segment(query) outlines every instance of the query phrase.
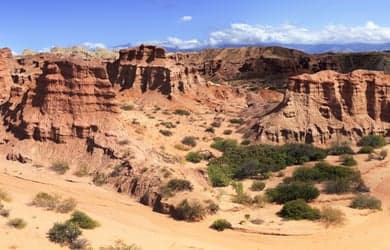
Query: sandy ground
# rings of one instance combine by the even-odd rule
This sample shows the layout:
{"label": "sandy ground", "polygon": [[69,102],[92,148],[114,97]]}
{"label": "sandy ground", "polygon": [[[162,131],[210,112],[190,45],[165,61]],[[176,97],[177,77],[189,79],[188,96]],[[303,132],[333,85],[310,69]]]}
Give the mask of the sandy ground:
{"label": "sandy ground", "polygon": [[[390,211],[389,207],[390,195],[390,166],[389,161],[381,162],[377,161],[365,162],[363,155],[357,157],[360,163],[360,169],[367,184],[371,187],[373,194],[383,200],[383,211],[372,213],[362,210],[355,210],[354,215],[347,215],[348,220],[345,226],[334,228],[324,228],[319,223],[305,222],[288,222],[288,227],[304,232],[314,224],[317,229],[305,236],[275,236],[240,232],[229,230],[222,232],[216,232],[208,228],[212,221],[221,214],[216,215],[198,223],[189,223],[175,221],[166,216],[152,212],[150,208],[132,201],[128,196],[115,193],[111,189],[93,186],[87,178],[78,178],[70,175],[60,176],[44,169],[7,161],[0,161],[0,188],[11,194],[12,202],[3,204],[11,210],[10,218],[20,217],[26,220],[28,224],[26,228],[20,230],[10,228],[6,225],[7,219],[0,217],[0,249],[64,249],[57,245],[50,243],[46,237],[46,233],[55,221],[63,221],[69,218],[69,214],[61,214],[28,205],[35,194],[42,191],[58,193],[65,197],[73,197],[78,200],[78,208],[86,212],[101,223],[101,227],[93,230],[84,230],[83,236],[89,240],[94,248],[110,244],[119,239],[129,244],[135,243],[145,249],[298,249],[390,249],[390,241],[388,237],[390,230]],[[228,214],[221,212],[224,216]]]}

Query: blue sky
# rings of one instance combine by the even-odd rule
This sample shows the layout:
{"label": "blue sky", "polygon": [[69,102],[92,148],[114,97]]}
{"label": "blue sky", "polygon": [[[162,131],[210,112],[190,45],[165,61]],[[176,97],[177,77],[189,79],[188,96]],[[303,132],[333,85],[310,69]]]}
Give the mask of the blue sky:
{"label": "blue sky", "polygon": [[295,43],[311,44],[316,43],[339,43],[358,42],[381,43],[390,41],[390,1],[382,0],[359,1],[355,0],[240,0],[139,0],[135,1],[125,0],[60,0],[43,1],[21,0],[3,0],[1,4],[0,27],[0,47],[9,47],[18,52],[25,48],[41,50],[56,46],[67,46],[85,44],[92,47],[100,44],[108,47],[128,43],[152,42],[178,48],[189,48],[219,46],[223,44],[254,44],[264,42]]}

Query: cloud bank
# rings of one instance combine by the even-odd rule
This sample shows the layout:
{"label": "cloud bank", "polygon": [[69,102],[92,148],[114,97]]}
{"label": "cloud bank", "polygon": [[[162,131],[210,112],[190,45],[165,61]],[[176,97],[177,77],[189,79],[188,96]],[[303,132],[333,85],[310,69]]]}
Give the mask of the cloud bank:
{"label": "cloud bank", "polygon": [[381,26],[369,20],[365,25],[358,26],[328,25],[318,30],[309,29],[304,27],[289,24],[285,24],[277,26],[259,25],[253,25],[242,23],[236,23],[232,24],[227,28],[211,32],[205,40],[194,39],[184,40],[177,37],[170,37],[163,41],[156,41],[153,43],[170,48],[181,49],[194,49],[208,47],[217,47],[229,45],[253,45],[265,43],[292,44],[335,44],[364,43],[377,44],[390,42],[390,27]]}
{"label": "cloud bank", "polygon": [[184,15],[186,16],[182,16],[180,20],[183,22],[188,22],[192,21],[192,16]]}

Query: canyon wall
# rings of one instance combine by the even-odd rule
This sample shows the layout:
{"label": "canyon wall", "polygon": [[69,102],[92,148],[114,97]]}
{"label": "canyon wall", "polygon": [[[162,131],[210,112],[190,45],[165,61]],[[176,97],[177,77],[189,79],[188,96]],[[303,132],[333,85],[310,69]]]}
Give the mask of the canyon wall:
{"label": "canyon wall", "polygon": [[345,138],[354,140],[362,136],[372,133],[390,136],[390,75],[376,71],[358,70],[345,74],[328,70],[312,74],[306,74],[290,77],[288,87],[283,102],[269,114],[257,119],[251,126],[255,132],[257,140],[263,142],[273,142],[277,143],[296,142],[316,143],[321,144]]}

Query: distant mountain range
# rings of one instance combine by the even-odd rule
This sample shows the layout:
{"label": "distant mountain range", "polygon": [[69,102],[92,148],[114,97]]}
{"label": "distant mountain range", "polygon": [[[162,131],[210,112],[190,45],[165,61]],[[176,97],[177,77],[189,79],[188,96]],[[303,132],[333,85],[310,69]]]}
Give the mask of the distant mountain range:
{"label": "distant mountain range", "polygon": [[[377,44],[365,43],[358,43],[336,44],[291,44],[271,43],[249,44],[232,45],[230,44],[223,45],[216,47],[202,47],[191,49],[182,49],[172,46],[164,44],[164,46],[168,51],[173,52],[183,51],[184,52],[193,51],[197,51],[208,48],[233,48],[251,46],[277,46],[295,49],[303,51],[312,54],[330,52],[361,52],[384,51],[390,51],[390,42],[388,43]],[[113,49],[117,49],[137,46],[133,44],[124,44],[122,45],[114,46]]]}

